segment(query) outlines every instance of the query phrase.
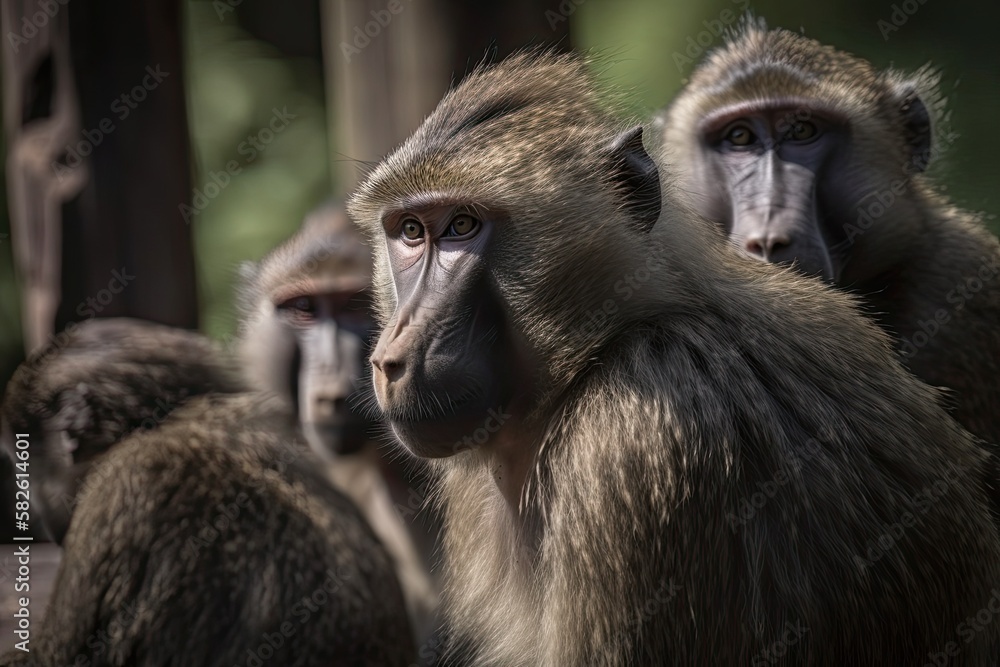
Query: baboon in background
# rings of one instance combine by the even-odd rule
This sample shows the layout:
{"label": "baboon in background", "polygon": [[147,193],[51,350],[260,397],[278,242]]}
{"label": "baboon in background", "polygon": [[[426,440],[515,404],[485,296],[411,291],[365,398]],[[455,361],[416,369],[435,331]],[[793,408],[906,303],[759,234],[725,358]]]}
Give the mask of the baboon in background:
{"label": "baboon in background", "polygon": [[361,411],[352,409],[351,400],[356,388],[356,379],[364,374],[366,350],[373,326],[370,310],[371,252],[360,239],[339,202],[329,202],[307,216],[299,231],[257,263],[248,262],[241,267],[242,281],[238,295],[244,317],[241,355],[246,361],[252,383],[278,393],[294,407],[309,443],[320,453],[339,454],[356,452],[370,441],[371,423]]}
{"label": "baboon in background", "polygon": [[423,538],[421,545],[426,556],[434,548],[430,532],[436,528],[425,515],[409,512],[407,524],[396,510],[384,474],[403,497],[398,500],[409,510],[408,486],[402,475],[402,465],[382,458],[372,437],[376,428],[360,398],[370,383],[366,359],[374,323],[371,311],[371,253],[339,202],[331,201],[307,216],[300,230],[258,262],[243,266],[239,298],[243,314],[239,352],[254,386],[279,394],[295,411],[309,443],[328,461],[328,470],[336,485],[355,501],[396,562],[397,570],[418,637],[423,639],[432,627],[437,595],[424,560],[412,540]]}
{"label": "baboon in background", "polygon": [[348,211],[370,235],[377,256],[374,285],[383,331],[371,358],[378,405],[404,447],[436,464],[445,511],[446,605],[456,644],[479,643],[468,659],[482,665],[760,664],[782,659],[798,664],[851,665],[923,664],[930,654],[956,644],[954,664],[985,665],[999,637],[994,623],[959,645],[958,625],[985,607],[1000,578],[1000,546],[982,489],[964,478],[982,475],[986,455],[937,404],[935,392],[901,369],[884,334],[855,312],[850,298],[787,271],[740,257],[719,234],[687,212],[642,146],[642,126],[630,128],[610,115],[582,60],[532,51],[471,74],[445,98],[414,134],[375,168],[348,202]]}
{"label": "baboon in background", "polygon": [[865,61],[787,30],[767,30],[763,22],[750,22],[696,69],[688,85],[656,121],[670,160],[676,166],[680,192],[690,193],[696,210],[718,223],[750,253],[772,262],[791,263],[863,298],[864,310],[895,339],[905,365],[930,385],[949,388],[944,397],[959,422],[986,441],[1000,443],[1000,244],[977,216],[954,207],[925,174],[932,152],[932,134],[943,105],[937,90],[937,76],[926,68],[914,76],[876,69]]}
{"label": "baboon in background", "polygon": [[271,398],[246,392],[219,350],[198,334],[125,319],[92,321],[78,326],[61,345],[52,344],[24,363],[9,383],[3,409],[7,452],[27,434],[33,506],[65,550],[51,600],[27,654],[14,649],[1,664],[76,665],[168,665],[230,666],[260,663],[307,666],[406,665],[415,656],[410,629],[390,558],[351,502],[325,481],[309,448],[295,439],[294,420]]}

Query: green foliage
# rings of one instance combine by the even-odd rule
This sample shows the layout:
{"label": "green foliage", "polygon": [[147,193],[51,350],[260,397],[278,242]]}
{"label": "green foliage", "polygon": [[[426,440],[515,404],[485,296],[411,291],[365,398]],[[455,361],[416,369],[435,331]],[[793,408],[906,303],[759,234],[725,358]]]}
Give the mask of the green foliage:
{"label": "green foliage", "polygon": [[[197,166],[194,182],[196,203],[206,203],[192,219],[199,275],[202,328],[212,336],[222,337],[234,331],[233,288],[239,263],[248,259],[256,259],[292,233],[308,210],[327,197],[331,189],[322,72],[311,60],[287,58],[241,30],[231,15],[221,22],[210,3],[188,3],[187,54],[191,137]],[[278,132],[271,127],[282,127],[283,121],[273,122],[275,113],[292,116]],[[229,181],[212,199],[213,183],[225,182]]]}

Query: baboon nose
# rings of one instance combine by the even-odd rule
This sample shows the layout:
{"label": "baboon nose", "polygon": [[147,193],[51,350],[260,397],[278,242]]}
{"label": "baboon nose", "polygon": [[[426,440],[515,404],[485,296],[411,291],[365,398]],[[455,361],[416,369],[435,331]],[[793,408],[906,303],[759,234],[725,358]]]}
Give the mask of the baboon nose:
{"label": "baboon nose", "polygon": [[371,361],[373,365],[380,372],[391,382],[397,381],[405,374],[405,364],[402,359],[394,356],[382,355],[377,355],[372,357]]}
{"label": "baboon nose", "polygon": [[782,235],[771,235],[767,236],[751,236],[746,239],[744,247],[748,252],[765,260],[769,260],[777,253],[787,248],[791,245],[790,239]]}

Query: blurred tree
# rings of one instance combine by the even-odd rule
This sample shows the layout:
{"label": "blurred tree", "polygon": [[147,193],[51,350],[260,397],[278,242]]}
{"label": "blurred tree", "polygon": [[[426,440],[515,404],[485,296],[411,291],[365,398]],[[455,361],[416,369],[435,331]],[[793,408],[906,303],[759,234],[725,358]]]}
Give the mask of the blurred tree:
{"label": "blurred tree", "polygon": [[[72,322],[99,316],[132,316],[184,327],[197,325],[195,278],[190,232],[177,212],[189,193],[189,163],[184,81],[182,74],[179,6],[170,0],[64,4],[34,0],[1,5],[8,45],[3,49],[4,123],[7,151],[6,178],[14,259],[19,272],[25,351],[35,350]],[[0,538],[13,536],[11,469],[0,465]],[[4,362],[4,386],[15,364]]]}
{"label": "blurred tree", "polygon": [[189,194],[189,165],[178,3],[167,0],[135,4],[124,0],[66,5],[36,1],[3,4],[5,23],[18,29],[7,33],[10,48],[4,49],[5,126],[9,149],[7,173],[15,252],[21,283],[26,344],[31,350],[71,322],[91,317],[128,315],[186,327],[196,326],[197,318],[191,237],[176,208]]}
{"label": "blurred tree", "polygon": [[4,126],[8,145],[6,181],[13,228],[14,255],[20,269],[23,311],[23,337],[29,350],[39,346],[53,333],[60,296],[62,219],[61,210],[64,202],[78,194],[86,179],[86,169],[75,170],[62,179],[54,167],[66,144],[80,136],[80,118],[69,49],[69,23],[65,12],[58,12],[53,16],[41,11],[40,3],[6,4],[2,6],[5,26],[17,26],[18,30],[3,53],[4,77]]}
{"label": "blurred tree", "polygon": [[327,90],[336,111],[332,116],[334,124],[332,153],[337,156],[337,192],[348,193],[363,173],[363,165],[372,165],[415,130],[423,118],[432,111],[449,86],[486,58],[498,59],[532,44],[552,45],[569,50],[569,18],[576,5],[570,0],[510,0],[504,3],[471,3],[454,0],[323,0]]}

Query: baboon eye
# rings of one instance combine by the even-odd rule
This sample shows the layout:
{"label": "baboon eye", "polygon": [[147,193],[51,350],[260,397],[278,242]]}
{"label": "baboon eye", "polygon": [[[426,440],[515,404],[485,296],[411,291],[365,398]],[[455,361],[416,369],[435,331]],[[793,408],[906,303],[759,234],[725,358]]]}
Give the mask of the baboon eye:
{"label": "baboon eye", "polygon": [[790,134],[791,138],[798,141],[803,141],[813,138],[818,132],[817,128],[813,123],[806,121],[798,122],[792,127]]}
{"label": "baboon eye", "polygon": [[409,218],[402,223],[402,233],[405,238],[409,240],[416,240],[422,238],[424,235],[424,227],[420,222],[413,218]]}
{"label": "baboon eye", "polygon": [[746,126],[736,126],[730,130],[726,136],[727,141],[736,146],[746,146],[756,142],[756,137]]}
{"label": "baboon eye", "polygon": [[479,220],[467,214],[459,214],[453,218],[444,236],[448,237],[465,236],[473,233],[478,230],[480,224]]}
{"label": "baboon eye", "polygon": [[317,308],[314,298],[310,295],[302,295],[287,300],[277,305],[278,311],[285,311],[288,315],[297,320],[311,320],[315,315]]}

